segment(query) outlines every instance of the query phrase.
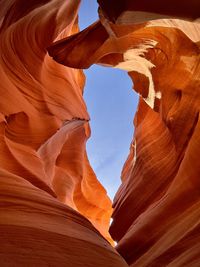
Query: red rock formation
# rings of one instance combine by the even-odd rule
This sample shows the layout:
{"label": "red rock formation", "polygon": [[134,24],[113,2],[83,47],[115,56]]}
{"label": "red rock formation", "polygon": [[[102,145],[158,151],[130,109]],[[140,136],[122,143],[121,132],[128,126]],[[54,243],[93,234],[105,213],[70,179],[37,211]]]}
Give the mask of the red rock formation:
{"label": "red rock formation", "polygon": [[[89,118],[83,98],[84,77],[83,72],[72,68],[86,68],[95,63],[107,65],[126,70],[134,83],[134,88],[140,95],[138,110],[134,120],[135,132],[129,155],[122,173],[122,184],[117,193],[113,205],[113,222],[110,229],[111,235],[118,243],[116,248],[131,267],[157,266],[200,266],[200,237],[199,232],[200,200],[198,175],[200,170],[198,159],[200,148],[199,99],[200,77],[200,26],[196,21],[188,22],[179,18],[193,20],[199,16],[199,0],[183,1],[180,6],[177,1],[170,1],[164,6],[158,0],[147,1],[100,1],[100,20],[78,34],[77,11],[80,1],[45,0],[39,1],[0,0],[0,44],[1,50],[0,69],[1,84],[0,115],[0,141],[1,155],[0,172],[1,176],[0,187],[0,233],[1,239],[0,266],[93,266],[120,267],[128,265],[102,235],[111,241],[107,231],[112,207],[105,191],[98,181],[88,161],[85,146],[87,140],[90,135]],[[68,66],[59,65],[46,53],[47,46],[51,56],[58,62]],[[170,19],[169,16],[176,16],[180,19]]]}
{"label": "red rock formation", "polygon": [[134,23],[138,20],[140,21],[144,19],[147,20],[162,18],[166,17],[177,17],[187,19],[191,19],[191,20],[199,18],[199,0],[190,0],[192,1],[182,0],[181,2],[178,0],[170,0],[162,2],[158,0],[141,0],[143,1],[137,0],[132,1],[130,0],[117,0],[117,4],[115,0],[97,0],[101,8],[101,10],[107,18],[113,22],[119,23],[120,19],[125,24],[129,18]]}
{"label": "red rock formation", "polygon": [[165,6],[159,1],[110,1],[99,0],[100,6],[100,21],[91,26],[84,31],[62,41],[57,42],[49,48],[49,53],[57,61],[67,66],[79,68],[86,68],[95,63],[103,64],[126,70],[134,83],[134,88],[140,95],[138,110],[134,119],[135,131],[130,153],[122,173],[122,184],[115,197],[114,202],[113,222],[110,229],[111,235],[118,243],[116,248],[125,259],[131,267],[180,266],[188,266],[192,267],[200,265],[200,224],[199,220],[200,214],[199,174],[200,168],[198,157],[200,150],[200,125],[199,118],[200,96],[200,24],[177,19],[160,19],[164,16],[175,16],[195,20],[199,15],[199,1],[180,1],[168,1]]}
{"label": "red rock formation", "polygon": [[108,233],[109,220],[112,211],[111,202],[107,196],[105,190],[98,181],[89,163],[85,148],[86,141],[90,135],[89,116],[82,96],[84,83],[84,76],[82,71],[68,68],[58,64],[49,57],[46,49],[52,42],[77,32],[77,10],[80,1],[44,0],[40,1],[34,0],[29,1],[19,0],[0,0],[0,46],[1,50],[0,67],[1,71],[0,100],[0,198],[1,202],[0,211],[0,237],[1,241],[0,254],[0,266],[111,266],[127,266],[124,260],[99,232],[112,242]]}

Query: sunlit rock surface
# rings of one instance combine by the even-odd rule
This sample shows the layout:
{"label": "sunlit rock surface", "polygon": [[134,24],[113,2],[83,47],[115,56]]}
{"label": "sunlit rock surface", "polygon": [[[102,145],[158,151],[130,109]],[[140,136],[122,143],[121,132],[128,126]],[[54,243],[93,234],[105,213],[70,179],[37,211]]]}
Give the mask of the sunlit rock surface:
{"label": "sunlit rock surface", "polygon": [[49,48],[50,55],[58,62],[69,67],[80,68],[86,68],[95,63],[122,69],[126,71],[134,83],[134,89],[140,94],[140,99],[137,112],[134,119],[135,131],[128,158],[122,172],[122,183],[115,197],[113,205],[113,222],[110,228],[111,235],[117,242],[117,249],[131,267],[167,266],[171,267],[184,266],[196,267],[200,266],[200,185],[199,177],[200,169],[199,159],[200,147],[200,123],[199,119],[200,97],[200,25],[198,21],[200,10],[200,1],[160,1],[156,0],[148,1],[141,1],[124,0],[118,1],[99,0],[100,7],[99,11],[100,20],[82,32],[65,39],[56,43]]}
{"label": "sunlit rock surface", "polygon": [[68,68],[56,63],[47,53],[46,48],[59,39],[78,32],[77,11],[80,1],[43,0],[38,1],[12,0],[0,0],[0,47],[1,51],[0,66],[0,198],[0,266],[67,266],[71,267],[80,266],[128,266],[124,260],[110,244],[107,240],[112,241],[108,233],[109,222],[112,210],[111,203],[104,189],[98,181],[89,163],[85,148],[86,142],[90,135],[89,116],[82,96],[85,78],[82,71]]}

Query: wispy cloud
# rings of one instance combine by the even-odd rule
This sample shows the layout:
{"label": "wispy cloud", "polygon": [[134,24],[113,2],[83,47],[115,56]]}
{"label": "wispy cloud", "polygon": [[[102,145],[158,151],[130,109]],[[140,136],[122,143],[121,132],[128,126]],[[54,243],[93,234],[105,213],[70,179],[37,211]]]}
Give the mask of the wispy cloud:
{"label": "wispy cloud", "polygon": [[118,156],[117,151],[114,151],[110,153],[105,157],[105,155],[102,161],[99,161],[101,162],[97,165],[96,169],[95,167],[97,173],[102,171],[102,169],[107,168],[105,167],[109,166],[116,161],[116,159]]}

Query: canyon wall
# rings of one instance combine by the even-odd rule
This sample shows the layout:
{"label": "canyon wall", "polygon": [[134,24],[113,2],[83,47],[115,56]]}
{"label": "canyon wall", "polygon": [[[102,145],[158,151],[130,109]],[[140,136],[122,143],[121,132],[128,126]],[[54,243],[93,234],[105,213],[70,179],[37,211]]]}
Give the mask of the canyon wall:
{"label": "canyon wall", "polygon": [[[0,0],[0,41],[1,51],[0,66],[1,70],[0,101],[0,176],[0,196],[1,200],[0,213],[0,266],[59,266],[132,267],[181,266],[198,267],[200,263],[200,206],[199,179],[200,165],[198,161],[198,155],[200,151],[200,125],[199,118],[200,96],[200,25],[198,21],[200,6],[196,0],[170,1],[166,2],[141,0],[99,0],[99,20],[83,31],[79,33],[77,14],[80,0],[29,0]],[[85,77],[81,69],[88,68],[94,63],[125,70],[133,81],[133,87],[140,96],[138,109],[134,119],[135,130],[129,155],[122,171],[122,183],[114,199],[113,206],[104,189],[96,177],[88,160],[86,150],[86,142],[90,135],[89,118],[83,96]],[[108,231],[111,212],[113,220],[110,229],[111,238]],[[116,249],[112,247],[114,239],[117,243]]]}
{"label": "canyon wall", "polygon": [[44,0],[40,1],[10,0],[0,0],[0,19],[1,23],[0,36],[1,57],[0,62],[0,159],[0,232],[1,245],[0,250],[0,266],[111,266],[127,266],[125,261],[109,243],[113,243],[108,231],[109,223],[112,210],[112,204],[104,189],[97,179],[88,160],[86,150],[86,142],[90,135],[89,116],[82,96],[85,80],[83,71],[65,67],[55,62],[48,54],[46,48],[55,41],[78,32],[77,10],[81,1]]}
{"label": "canyon wall", "polygon": [[164,3],[160,1],[116,1],[99,0],[100,7],[99,12],[100,20],[83,31],[74,36],[55,43],[49,49],[50,55],[58,62],[67,66],[78,68],[86,68],[95,63],[125,70],[134,83],[133,87],[140,96],[138,109],[134,119],[135,130],[128,157],[122,172],[122,183],[115,197],[113,205],[114,210],[112,215],[113,221],[110,228],[111,237],[117,242],[116,248],[131,267],[180,266],[188,266],[195,267],[200,265],[200,206],[199,179],[200,165],[198,159],[198,155],[200,151],[200,123],[199,119],[200,97],[200,25],[198,21],[200,7],[198,1],[168,1]]}

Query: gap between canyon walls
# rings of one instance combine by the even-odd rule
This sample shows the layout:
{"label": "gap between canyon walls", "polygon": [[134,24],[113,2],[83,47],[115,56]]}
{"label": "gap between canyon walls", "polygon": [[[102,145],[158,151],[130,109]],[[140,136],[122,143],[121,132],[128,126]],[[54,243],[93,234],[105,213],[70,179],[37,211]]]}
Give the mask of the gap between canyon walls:
{"label": "gap between canyon walls", "polygon": [[[86,83],[84,91],[84,96],[91,119],[90,123],[91,129],[91,136],[87,143],[87,153],[92,166],[99,180],[103,185],[107,191],[110,198],[113,199],[116,192],[121,182],[120,178],[122,169],[128,154],[134,131],[133,120],[138,101],[138,96],[134,90],[132,90],[132,82],[125,71],[95,65],[84,71],[86,76]],[[95,1],[88,3],[88,1],[82,1],[79,12],[79,23],[81,31],[94,21],[98,19],[97,4]]]}
{"label": "gap between canyon walls", "polygon": [[121,181],[120,177],[123,166],[129,153],[129,149],[133,136],[133,118],[135,113],[138,100],[137,94],[131,89],[132,85],[130,80],[125,72],[119,70],[97,66],[92,66],[89,70],[85,71],[86,77],[86,84],[84,92],[84,96],[91,119],[90,123],[91,129],[91,136],[87,143],[87,152],[92,166],[98,178],[106,189],[111,199],[113,198],[120,185]]}

